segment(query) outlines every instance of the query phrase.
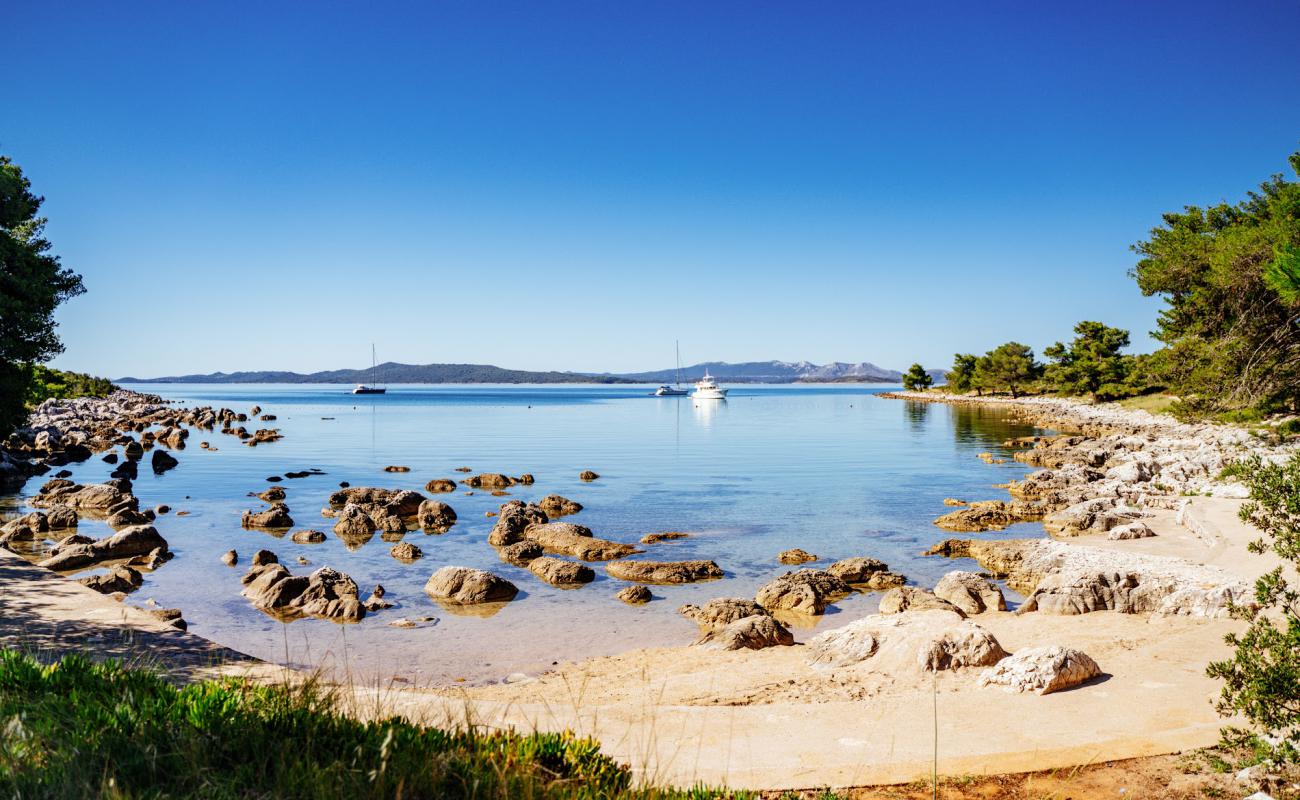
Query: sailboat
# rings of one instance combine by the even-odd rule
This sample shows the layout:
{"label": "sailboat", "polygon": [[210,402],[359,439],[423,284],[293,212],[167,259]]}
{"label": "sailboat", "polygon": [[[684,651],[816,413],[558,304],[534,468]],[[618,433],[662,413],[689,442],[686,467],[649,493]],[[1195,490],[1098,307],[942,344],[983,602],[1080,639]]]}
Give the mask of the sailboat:
{"label": "sailboat", "polygon": [[676,381],[674,385],[670,386],[666,384],[662,385],[654,392],[654,396],[662,397],[673,396],[688,396],[688,391],[681,388],[681,364],[679,342],[675,342],[677,363],[676,364]]}
{"label": "sailboat", "polygon": [[[386,394],[386,388],[378,387],[372,385],[358,384],[352,391],[352,394],[357,395]],[[372,377],[371,384],[377,383],[376,378],[377,364],[374,345],[372,342]]]}

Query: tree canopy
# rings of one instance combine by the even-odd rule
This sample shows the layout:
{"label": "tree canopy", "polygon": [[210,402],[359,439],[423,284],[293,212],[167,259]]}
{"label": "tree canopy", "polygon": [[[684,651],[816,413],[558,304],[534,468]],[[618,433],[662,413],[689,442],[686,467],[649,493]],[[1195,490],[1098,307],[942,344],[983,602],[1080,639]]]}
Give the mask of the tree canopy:
{"label": "tree canopy", "polygon": [[963,354],[959,353],[954,355],[953,363],[947,375],[947,383],[949,391],[961,393],[969,392],[974,386],[974,377],[978,360],[978,357],[972,354]]}
{"label": "tree canopy", "polygon": [[0,156],[0,431],[8,431],[22,420],[32,376],[32,365],[46,361],[63,351],[52,315],[59,304],[85,291],[80,276],[62,266],[57,256],[50,255],[51,244],[43,235],[46,219],[36,216],[44,199],[31,193],[30,182],[8,157]]}
{"label": "tree canopy", "polygon": [[1130,343],[1128,331],[1108,326],[1100,322],[1083,321],[1074,326],[1075,337],[1068,345],[1058,342],[1046,348],[1042,354],[1052,362],[1044,370],[1044,379],[1058,391],[1073,394],[1087,394],[1098,398],[1119,396],[1127,392],[1123,384],[1132,369],[1132,359],[1120,353]]}
{"label": "tree canopy", "polygon": [[1041,370],[1032,350],[1029,346],[1014,341],[1002,344],[977,361],[974,381],[977,388],[990,389],[1006,389],[1013,397],[1017,397],[1024,388],[1038,378]]}
{"label": "tree canopy", "polygon": [[[1276,408],[1300,405],[1300,183],[1276,175],[1237,204],[1222,203],[1206,208],[1193,206],[1163,215],[1163,224],[1152,230],[1148,239],[1133,246],[1141,258],[1132,273],[1144,295],[1162,297],[1168,306],[1160,313],[1154,336],[1167,346],[1163,364],[1167,383],[1191,408],[1206,411],[1246,407]],[[1293,169],[1300,177],[1300,152],[1289,157]]]}
{"label": "tree canopy", "polygon": [[920,363],[914,363],[903,376],[902,382],[905,389],[910,391],[917,390],[923,390],[930,387],[932,383],[932,378]]}

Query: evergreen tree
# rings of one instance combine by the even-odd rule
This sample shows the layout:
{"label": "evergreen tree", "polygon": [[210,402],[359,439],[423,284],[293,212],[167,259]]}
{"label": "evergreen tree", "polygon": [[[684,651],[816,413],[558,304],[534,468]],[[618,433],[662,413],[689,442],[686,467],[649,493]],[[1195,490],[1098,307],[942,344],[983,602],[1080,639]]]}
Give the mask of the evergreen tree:
{"label": "evergreen tree", "polygon": [[978,357],[972,354],[958,354],[954,355],[953,364],[947,375],[947,384],[949,391],[957,393],[966,393],[975,388],[974,381]]}
{"label": "evergreen tree", "polygon": [[1013,397],[1017,397],[1024,386],[1036,380],[1040,372],[1040,366],[1035,359],[1033,350],[1026,345],[1016,342],[1008,342],[990,351],[977,362],[975,379],[978,386],[985,389],[1005,388]]}
{"label": "evergreen tree", "polygon": [[1084,321],[1077,324],[1074,329],[1076,336],[1068,345],[1059,342],[1044,349],[1044,356],[1053,362],[1046,367],[1044,378],[1058,391],[1075,395],[1087,394],[1095,398],[1121,396],[1130,392],[1122,385],[1128,376],[1133,364],[1132,358],[1122,355],[1120,351],[1129,345],[1129,332],[1107,326],[1100,322]]}
{"label": "evergreen tree", "polygon": [[8,157],[0,156],[0,436],[5,434],[25,419],[25,401],[33,376],[32,365],[49,360],[63,350],[55,330],[54,311],[64,301],[85,291],[80,276],[62,267],[58,258],[49,253],[51,245],[42,235],[46,219],[36,216],[44,199],[31,193],[29,181]]}
{"label": "evergreen tree", "polygon": [[932,378],[926,370],[918,363],[914,363],[903,376],[903,386],[907,391],[924,390],[930,387],[932,383]]}

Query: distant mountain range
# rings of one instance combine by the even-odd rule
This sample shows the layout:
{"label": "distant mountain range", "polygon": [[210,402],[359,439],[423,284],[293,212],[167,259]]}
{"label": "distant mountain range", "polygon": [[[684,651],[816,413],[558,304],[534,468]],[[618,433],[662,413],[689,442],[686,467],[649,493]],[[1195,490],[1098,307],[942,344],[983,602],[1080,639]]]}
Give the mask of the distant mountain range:
{"label": "distant mountain range", "polygon": [[[675,381],[676,369],[623,374],[511,370],[490,365],[444,364],[413,365],[388,362],[376,367],[377,382],[387,384],[422,383],[665,383]],[[807,362],[766,361],[741,363],[707,362],[682,368],[682,382],[695,382],[706,372],[725,382],[740,383],[856,382],[897,384],[901,382],[902,373],[865,362],[818,365]],[[348,384],[371,383],[371,368],[324,371],[304,374],[290,371],[253,371],[183,375],[148,378],[124,377],[117,379],[117,383],[319,383]],[[943,370],[931,370],[937,382],[942,380]]]}

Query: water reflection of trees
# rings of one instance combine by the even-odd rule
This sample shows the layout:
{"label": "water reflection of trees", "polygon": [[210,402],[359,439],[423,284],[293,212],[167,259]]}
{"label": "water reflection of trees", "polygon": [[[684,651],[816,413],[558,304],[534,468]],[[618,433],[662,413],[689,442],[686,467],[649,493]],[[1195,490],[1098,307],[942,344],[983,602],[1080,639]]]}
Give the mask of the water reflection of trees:
{"label": "water reflection of trees", "polygon": [[930,412],[930,403],[907,400],[903,402],[905,407],[904,412],[908,421],[914,430],[919,430],[924,429],[926,423]]}
{"label": "water reflection of trees", "polygon": [[998,444],[1010,438],[1032,435],[1037,430],[1034,426],[1013,420],[1007,410],[973,405],[958,405],[949,407],[952,415],[954,436],[958,444],[975,444],[979,445]]}

